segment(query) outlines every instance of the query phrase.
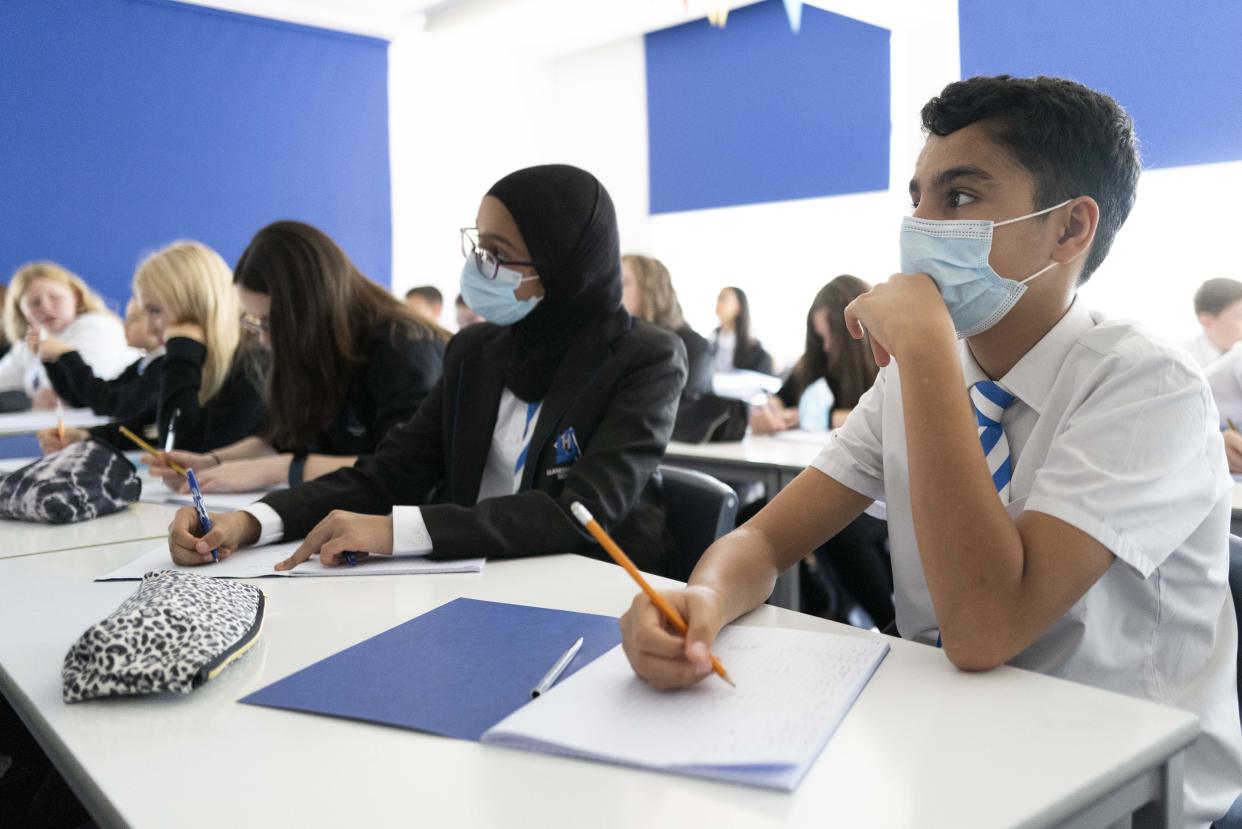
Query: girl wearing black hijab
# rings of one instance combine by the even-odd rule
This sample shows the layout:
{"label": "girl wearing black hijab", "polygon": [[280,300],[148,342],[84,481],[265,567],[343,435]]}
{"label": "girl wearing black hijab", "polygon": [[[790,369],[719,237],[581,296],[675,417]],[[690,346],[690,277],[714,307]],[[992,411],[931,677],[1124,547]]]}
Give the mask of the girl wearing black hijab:
{"label": "girl wearing black hijab", "polygon": [[443,376],[412,419],[394,428],[372,456],[304,485],[272,494],[243,511],[212,516],[215,528],[201,539],[194,510],[179,510],[170,532],[170,552],[179,564],[206,564],[214,547],[224,556],[245,545],[306,537],[304,543],[277,569],[289,569],[316,553],[327,566],[340,563],[343,552],[501,558],[571,552],[606,558],[568,513],[571,502],[582,501],[644,571],[671,572],[674,554],[655,471],[669,438],[686,371],[685,349],[675,335],[632,317],[623,309],[618,234],[612,201],[603,186],[587,172],[560,164],[521,169],[496,183],[482,200],[474,228],[463,228],[462,291],[468,304],[490,322],[464,329],[447,345]]}

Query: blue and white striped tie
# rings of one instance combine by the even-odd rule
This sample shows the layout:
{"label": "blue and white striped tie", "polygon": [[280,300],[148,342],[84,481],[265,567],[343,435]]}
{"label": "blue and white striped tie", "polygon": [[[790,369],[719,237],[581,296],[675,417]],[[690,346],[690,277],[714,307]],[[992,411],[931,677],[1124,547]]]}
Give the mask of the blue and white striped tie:
{"label": "blue and white striped tie", "polygon": [[514,471],[513,488],[514,494],[519,491],[530,446],[533,436],[531,426],[541,406],[541,402],[532,402],[527,405],[525,424],[522,438],[524,444],[517,458]]}
{"label": "blue and white striped tie", "polygon": [[995,382],[986,380],[975,383],[970,389],[970,399],[976,415],[980,441],[995,488],[1002,502],[1007,504],[1010,499],[1010,484],[1012,476],[1012,466],[1009,445],[1001,424],[1004,411],[1018,399]]}

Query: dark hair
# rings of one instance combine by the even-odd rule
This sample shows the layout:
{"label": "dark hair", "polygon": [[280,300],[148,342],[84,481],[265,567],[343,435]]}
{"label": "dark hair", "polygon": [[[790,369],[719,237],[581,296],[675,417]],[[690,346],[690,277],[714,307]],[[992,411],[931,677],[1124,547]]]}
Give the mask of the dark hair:
{"label": "dark hair", "polygon": [[468,307],[463,295],[459,293],[456,297],[455,302],[456,307]]}
{"label": "dark hair", "polygon": [[733,366],[737,367],[750,365],[751,352],[758,346],[757,341],[751,336],[750,331],[751,320],[748,299],[746,293],[740,288],[730,286],[723,289],[733,292],[738,302],[739,312],[734,322],[734,328],[736,342],[733,359]]}
{"label": "dark hair", "polygon": [[1018,78],[1002,75],[993,77],[975,77],[949,84],[921,110],[924,131],[941,137],[981,121],[994,141],[1004,147],[1018,164],[1031,173],[1035,184],[1035,210],[1081,196],[1091,196],[1099,206],[1099,223],[1078,282],[1085,283],[1105,257],[1134,203],[1141,164],[1131,118],[1113,98],[1072,81],[1053,77]]}
{"label": "dark hair", "polygon": [[[854,408],[863,394],[871,387],[879,371],[867,340],[857,340],[850,336],[843,321],[844,309],[855,298],[871,289],[863,279],[850,275],[840,275],[822,287],[815,297],[806,317],[806,339],[805,350],[794,369],[794,377],[801,391],[821,378],[832,378],[836,395],[833,408]],[[828,353],[824,352],[823,341],[816,331],[812,317],[819,310],[827,311],[830,337]]]}
{"label": "dark hair", "polygon": [[416,316],[388,291],[363,276],[341,248],[323,232],[299,221],[277,221],[259,230],[243,252],[234,271],[234,284],[271,297],[269,324],[272,356],[265,397],[272,444],[286,448],[306,446],[340,414],[353,368],[365,359],[365,341],[378,326],[390,324],[393,339],[447,338],[447,333]]}
{"label": "dark hair", "polygon": [[440,290],[433,286],[418,286],[410,289],[406,292],[405,297],[407,299],[418,296],[429,303],[443,305],[443,296]]}
{"label": "dark hair", "polygon": [[1196,291],[1194,297],[1194,309],[1196,314],[1205,313],[1215,316],[1223,312],[1226,308],[1242,299],[1242,282],[1228,278],[1216,278],[1205,281]]}

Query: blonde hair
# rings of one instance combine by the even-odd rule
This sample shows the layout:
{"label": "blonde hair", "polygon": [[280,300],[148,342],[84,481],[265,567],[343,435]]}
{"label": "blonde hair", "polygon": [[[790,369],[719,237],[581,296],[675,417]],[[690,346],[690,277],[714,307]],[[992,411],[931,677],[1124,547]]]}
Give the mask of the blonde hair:
{"label": "blonde hair", "polygon": [[205,331],[207,352],[198,398],[203,404],[218,392],[231,370],[234,357],[241,338],[239,303],[232,284],[232,271],[219,254],[208,246],[194,241],[177,241],[146,257],[137,268],[133,281],[134,294],[156,299],[163,307],[168,324],[195,323]]}
{"label": "blonde hair", "polygon": [[47,279],[69,287],[77,298],[76,315],[90,312],[110,313],[103,301],[80,277],[54,262],[38,261],[23,265],[14,273],[4,299],[4,329],[7,339],[13,343],[20,342],[26,335],[29,325],[20,309],[21,298],[32,281],[39,278]]}
{"label": "blonde hair", "polygon": [[643,310],[642,317],[653,324],[672,331],[677,331],[686,325],[683,312],[671,281],[671,276],[666,266],[658,259],[640,255],[628,254],[622,257],[622,262],[630,266],[638,280]]}

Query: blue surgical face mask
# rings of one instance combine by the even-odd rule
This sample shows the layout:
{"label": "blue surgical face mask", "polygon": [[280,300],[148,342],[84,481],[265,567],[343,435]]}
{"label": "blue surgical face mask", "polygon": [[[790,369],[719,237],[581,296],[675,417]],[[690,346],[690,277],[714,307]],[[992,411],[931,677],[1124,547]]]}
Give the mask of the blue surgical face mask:
{"label": "blue surgical face mask", "polygon": [[1029,282],[1057,265],[1055,261],[1020,281],[1003,278],[990,267],[989,260],[994,228],[1046,214],[1069,203],[1072,199],[1042,210],[1000,222],[985,220],[933,220],[910,217],[903,217],[900,237],[901,269],[902,273],[926,273],[934,280],[951,315],[958,338],[974,336],[994,326],[1011,310],[1025,292]]}
{"label": "blue surgical face mask", "polygon": [[476,256],[467,256],[462,270],[460,284],[463,299],[472,310],[487,321],[503,326],[512,325],[522,320],[532,311],[543,297],[537,296],[522,300],[516,299],[515,292],[521,283],[536,280],[537,276],[523,277],[521,273],[504,267],[499,267],[495,279],[488,279],[480,270]]}

